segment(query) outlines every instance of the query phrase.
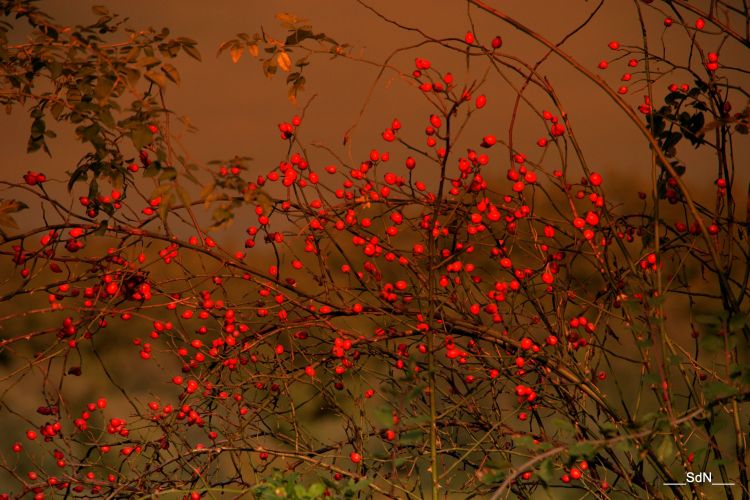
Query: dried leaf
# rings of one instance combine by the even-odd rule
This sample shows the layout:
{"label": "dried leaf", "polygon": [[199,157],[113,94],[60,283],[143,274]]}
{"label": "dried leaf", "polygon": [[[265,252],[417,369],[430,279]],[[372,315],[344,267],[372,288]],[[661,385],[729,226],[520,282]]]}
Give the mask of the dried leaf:
{"label": "dried leaf", "polygon": [[291,68],[292,62],[290,56],[285,52],[283,51],[278,53],[277,58],[277,62],[278,66],[281,70],[285,72],[289,72]]}
{"label": "dried leaf", "polygon": [[191,201],[190,196],[186,189],[176,183],[175,187],[177,194],[183,205],[183,206],[188,207],[191,205]]}
{"label": "dried leaf", "polygon": [[236,64],[240,59],[243,53],[242,47],[238,45],[233,45],[230,50],[230,53],[232,61]]}
{"label": "dried leaf", "polygon": [[149,71],[144,74],[145,78],[163,88],[166,87],[167,80],[164,74],[153,71]]}
{"label": "dried leaf", "polygon": [[290,13],[285,12],[281,12],[276,14],[276,19],[280,21],[283,25],[287,27],[291,27],[299,23],[305,22],[306,20],[298,17]]}
{"label": "dried leaf", "polygon": [[18,212],[29,207],[25,203],[15,200],[8,199],[4,200],[0,200],[0,226],[13,228],[14,229],[18,229],[18,225],[11,214]]}
{"label": "dried leaf", "polygon": [[179,85],[180,83],[180,77],[178,72],[176,68],[172,65],[168,63],[162,65],[161,69],[170,80]]}
{"label": "dried leaf", "polygon": [[201,56],[198,50],[194,46],[190,45],[183,45],[183,50],[191,57],[199,61],[201,61]]}

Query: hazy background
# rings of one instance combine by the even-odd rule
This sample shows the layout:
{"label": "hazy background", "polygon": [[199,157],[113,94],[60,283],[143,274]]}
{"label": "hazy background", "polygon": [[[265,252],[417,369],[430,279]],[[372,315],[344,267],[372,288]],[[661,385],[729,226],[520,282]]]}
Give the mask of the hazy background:
{"label": "hazy background", "polygon": [[[175,63],[182,76],[181,87],[169,86],[167,105],[179,115],[186,115],[200,131],[187,139],[188,152],[196,163],[239,155],[252,155],[263,173],[285,153],[275,125],[297,113],[312,95],[318,95],[309,109],[301,138],[340,147],[344,131],[355,121],[379,68],[341,59],[329,62],[325,56],[315,58],[306,70],[307,90],[300,95],[298,108],[288,102],[283,73],[270,80],[263,76],[259,64],[246,53],[237,65],[232,63],[227,52],[217,59],[216,48],[239,32],[256,33],[261,27],[280,38],[285,32],[273,15],[284,10],[308,19],[315,29],[352,46],[351,52],[373,61],[382,61],[395,49],[422,40],[420,35],[405,32],[383,21],[354,1],[236,1],[162,0],[62,1],[42,1],[43,7],[61,23],[94,22],[90,6],[104,3],[113,11],[130,18],[129,27],[169,27],[173,34],[197,39],[204,62],[182,57]],[[625,176],[645,191],[649,186],[650,156],[644,139],[602,92],[554,55],[538,69],[555,86],[592,167],[616,177]],[[612,64],[606,73],[595,69],[598,60],[616,55],[606,47],[613,38],[624,44],[639,44],[640,31],[633,1],[608,1],[588,26],[566,42],[563,48],[618,87],[628,59]],[[0,116],[1,177],[15,180],[28,169],[42,170],[56,178],[74,166],[84,150],[71,133],[55,126],[61,137],[51,142],[53,159],[39,153],[27,157],[25,147],[30,122],[20,108]],[[429,110],[411,87],[387,72],[375,91],[361,123],[353,137],[353,156],[383,144],[378,133],[398,115],[406,129],[423,130]],[[406,26],[417,26],[433,37],[462,37],[471,26],[465,1],[374,1],[371,5]],[[576,0],[560,2],[529,0],[522,2],[494,2],[499,7],[555,42],[577,27],[596,8],[597,2]],[[503,52],[533,63],[546,51],[540,44],[472,8],[477,38],[487,44],[496,33],[504,38]],[[483,89],[491,99],[486,112],[474,121],[480,132],[506,137],[515,92],[499,80]],[[399,55],[393,62],[406,72],[411,71],[414,57],[441,54],[436,63],[441,69],[452,70],[459,84],[478,78],[485,67],[477,62],[467,79],[464,57],[429,47]],[[532,155],[539,152],[534,142],[545,133],[539,119],[524,111],[517,122],[518,147]],[[675,26],[665,32],[672,56],[684,60],[690,42],[681,29]],[[663,15],[645,7],[653,51],[659,50]],[[742,65],[745,52],[730,40],[721,50],[721,63]],[[539,106],[551,108],[550,100],[532,89],[527,93]],[[626,97],[635,105],[642,103],[641,95]],[[689,156],[689,146],[682,146],[680,157]],[[741,110],[747,102],[734,102],[734,110]],[[655,86],[660,94],[670,80]],[[709,50],[715,49],[716,40],[706,44]],[[747,140],[736,155],[747,151]],[[713,168],[704,174],[713,181]],[[747,181],[749,168],[740,173]],[[684,54],[675,50],[684,46]]]}

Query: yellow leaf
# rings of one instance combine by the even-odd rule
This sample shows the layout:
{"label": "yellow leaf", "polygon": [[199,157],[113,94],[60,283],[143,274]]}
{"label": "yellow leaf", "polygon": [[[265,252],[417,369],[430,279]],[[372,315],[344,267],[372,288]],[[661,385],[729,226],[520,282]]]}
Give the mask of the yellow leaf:
{"label": "yellow leaf", "polygon": [[283,12],[281,13],[277,13],[275,17],[284,25],[290,27],[296,24],[301,23],[307,21],[304,19],[296,16],[290,13]]}
{"label": "yellow leaf", "polygon": [[277,62],[278,66],[281,70],[285,72],[289,72],[291,68],[292,62],[290,56],[285,52],[279,52],[277,56]]}
{"label": "yellow leaf", "polygon": [[230,50],[231,60],[232,58],[233,63],[237,63],[240,59],[243,53],[243,51],[241,47],[237,45],[234,45]]}

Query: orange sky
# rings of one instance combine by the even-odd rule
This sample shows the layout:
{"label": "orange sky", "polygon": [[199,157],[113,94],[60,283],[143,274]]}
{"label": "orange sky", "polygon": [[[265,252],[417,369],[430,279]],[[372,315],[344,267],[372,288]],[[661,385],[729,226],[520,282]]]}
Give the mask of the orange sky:
{"label": "orange sky", "polygon": [[[353,54],[380,62],[393,50],[421,39],[383,22],[354,1],[285,1],[109,0],[104,2],[112,10],[130,18],[129,26],[169,26],[174,34],[195,38],[203,55],[202,64],[185,57],[175,63],[182,74],[182,86],[168,89],[168,105],[180,115],[187,115],[200,131],[185,139],[191,158],[198,163],[240,155],[254,156],[261,173],[278,162],[286,151],[278,139],[276,124],[300,111],[288,102],[282,75],[270,80],[262,76],[259,64],[246,55],[234,65],[227,54],[216,58],[218,45],[242,30],[253,34],[262,25],[269,33],[284,34],[273,14],[285,10],[309,19],[314,28],[351,45]],[[591,165],[616,177],[638,178],[644,190],[649,186],[650,157],[645,141],[602,92],[554,56],[539,69],[557,89]],[[378,68],[350,61],[317,58],[307,72],[308,89],[300,97],[301,106],[315,93],[301,137],[308,142],[320,141],[347,154],[341,143],[344,131],[355,121]],[[379,132],[398,116],[406,127],[421,132],[430,109],[414,89],[388,72],[376,89],[353,141],[352,153],[357,160],[372,147],[382,147]],[[27,169],[47,171],[54,177],[73,167],[84,149],[72,139],[72,131],[56,127],[61,136],[51,143],[54,156],[50,159],[40,152],[30,156],[24,153],[29,122],[17,108],[11,115],[0,115],[4,179],[18,179]],[[562,47],[592,69],[601,58],[614,56],[606,44],[614,38],[624,43],[638,43],[639,30],[632,1],[607,2],[593,22]],[[372,5],[406,25],[418,26],[433,37],[461,37],[470,27],[465,1],[373,1]],[[597,4],[593,1],[571,0],[564,2],[526,0],[522,2],[493,2],[552,40],[558,40],[582,22]],[[478,38],[487,41],[496,34],[504,36],[503,52],[533,63],[545,51],[539,44],[473,8],[471,13]],[[496,76],[483,89],[491,100],[486,112],[473,123],[472,134],[493,133],[506,139],[514,92]],[[457,81],[471,81],[481,75],[484,64],[474,63],[468,76],[463,58],[434,47],[406,52],[393,62],[409,72],[415,56],[434,57],[436,66],[454,71]],[[41,2],[60,24],[94,20],[89,7],[101,2],[77,1]],[[544,132],[542,122],[526,109],[519,118],[516,138],[519,149],[540,154],[534,143]],[[658,47],[663,15],[648,9],[648,23],[654,34],[652,45]],[[674,55],[681,55],[675,48],[687,47],[685,35],[673,27],[667,34]],[[615,88],[625,68],[624,60],[602,74]],[[722,51],[722,60],[740,60],[744,53],[730,42]],[[541,109],[552,107],[549,99],[534,90],[528,93]],[[747,158],[747,137],[740,138],[736,157]],[[684,145],[680,156],[690,159],[690,146]],[[628,96],[634,106],[642,101],[640,96]],[[750,167],[739,173],[747,184]],[[741,109],[746,103],[738,99],[734,109]],[[713,167],[705,175],[714,178]],[[318,161],[331,160],[323,154]]]}

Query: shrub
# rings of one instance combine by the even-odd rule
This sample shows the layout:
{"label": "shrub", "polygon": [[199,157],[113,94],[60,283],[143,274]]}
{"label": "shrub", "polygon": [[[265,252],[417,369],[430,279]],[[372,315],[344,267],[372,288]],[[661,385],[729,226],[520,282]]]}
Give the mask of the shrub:
{"label": "shrub", "polygon": [[[71,27],[55,24],[34,1],[4,0],[0,29],[3,105],[28,110],[32,123],[27,150],[49,152],[55,126],[71,126],[88,151],[64,178],[50,173],[9,171],[0,210],[7,276],[3,284],[3,459],[5,496],[145,497],[172,493],[186,498],[251,493],[260,498],[479,496],[591,494],[600,497],[687,497],[712,488],[684,480],[687,472],[717,471],[727,496],[747,496],[747,336],[748,223],[737,209],[749,114],[732,107],[748,95],[742,86],[747,68],[721,64],[724,46],[746,52],[749,40],[731,27],[747,13],[722,4],[730,19],[681,0],[633,3],[633,12],[643,29],[643,39],[608,43],[611,57],[592,67],[514,18],[478,0],[468,1],[472,15],[487,17],[499,34],[470,31],[445,40],[423,35],[423,43],[405,48],[414,65],[378,62],[382,74],[395,73],[428,111],[418,116],[377,117],[383,130],[362,156],[302,141],[306,121],[301,111],[279,125],[278,165],[264,170],[246,156],[198,166],[176,151],[165,94],[180,79],[176,59],[183,54],[201,60],[196,41],[157,30],[131,30],[105,7],[95,7],[96,23]],[[630,192],[603,169],[588,164],[570,116],[541,63],[559,57],[582,79],[608,97],[651,150],[633,162],[652,179],[650,193]],[[305,68],[322,54],[372,63],[300,19],[284,13],[286,37],[240,34],[220,47],[238,64],[246,50],[260,61],[266,76],[284,72],[293,104],[305,90]],[[517,31],[547,51],[541,61],[521,61],[502,36]],[[656,54],[654,18],[685,53],[679,59]],[[439,54],[462,53],[466,70],[425,55],[427,44]],[[514,137],[523,110],[534,114],[523,126],[539,132],[532,142]],[[516,97],[507,104],[494,97],[503,78]],[[24,43],[12,41],[23,22],[32,33]],[[615,87],[604,69],[627,68]],[[513,115],[508,129],[492,115],[500,109]]]}

